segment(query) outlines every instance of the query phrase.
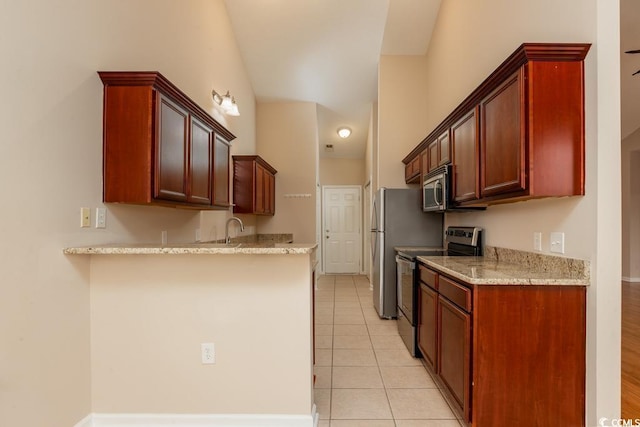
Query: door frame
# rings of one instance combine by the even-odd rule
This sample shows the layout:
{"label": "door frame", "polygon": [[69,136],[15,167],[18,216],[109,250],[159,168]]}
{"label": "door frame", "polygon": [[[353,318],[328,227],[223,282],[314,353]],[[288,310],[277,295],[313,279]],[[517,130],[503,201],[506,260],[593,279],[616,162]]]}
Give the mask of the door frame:
{"label": "door frame", "polygon": [[320,263],[323,274],[326,273],[325,263],[326,257],[326,248],[324,234],[323,230],[325,225],[326,211],[325,189],[357,189],[359,206],[360,211],[357,217],[359,230],[358,235],[359,248],[358,252],[359,262],[359,272],[353,274],[362,274],[364,270],[363,261],[363,216],[362,218],[363,210],[363,199],[362,194],[363,192],[362,185],[321,185],[322,201],[320,224],[320,245],[321,261]]}

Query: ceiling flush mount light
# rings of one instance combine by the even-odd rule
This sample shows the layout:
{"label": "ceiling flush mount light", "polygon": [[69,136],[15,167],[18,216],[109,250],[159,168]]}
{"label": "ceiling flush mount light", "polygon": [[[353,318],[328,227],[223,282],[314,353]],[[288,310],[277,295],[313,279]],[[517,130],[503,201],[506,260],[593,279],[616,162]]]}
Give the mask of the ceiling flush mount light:
{"label": "ceiling flush mount light", "polygon": [[337,132],[340,137],[344,139],[349,137],[351,133],[351,129],[347,127],[342,127],[338,129]]}
{"label": "ceiling flush mount light", "polygon": [[239,110],[234,97],[233,98],[230,94],[228,90],[225,95],[221,95],[214,90],[212,90],[212,96],[215,103],[218,104],[227,115],[235,116],[239,116]]}

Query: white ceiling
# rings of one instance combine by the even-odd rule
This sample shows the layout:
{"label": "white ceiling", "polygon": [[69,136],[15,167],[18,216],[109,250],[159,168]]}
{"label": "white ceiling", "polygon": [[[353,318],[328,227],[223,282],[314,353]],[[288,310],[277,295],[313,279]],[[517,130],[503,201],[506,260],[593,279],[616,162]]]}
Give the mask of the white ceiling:
{"label": "white ceiling", "polygon": [[[258,102],[292,101],[313,102],[318,104],[318,116],[320,155],[326,157],[363,158],[368,134],[371,106],[377,99],[377,74],[380,55],[421,55],[426,53],[441,0],[225,0],[234,32]],[[632,73],[640,69],[640,55],[621,54],[622,137],[627,136],[640,126],[640,74],[632,77]],[[640,49],[640,0],[621,0],[621,50]],[[345,140],[339,138],[335,131],[342,126],[349,126],[353,131],[352,136]],[[328,152],[324,149],[326,144],[333,144],[334,152]]]}
{"label": "white ceiling", "polygon": [[[377,74],[380,55],[418,55],[426,53],[433,26],[441,0],[225,0],[234,32],[258,102],[291,101],[314,102],[318,104],[318,116],[320,155],[328,157],[363,158],[368,134],[371,106],[377,99]],[[346,141],[339,138],[336,131],[341,126],[351,127],[353,133]],[[326,143],[334,146],[334,152],[324,151]]]}

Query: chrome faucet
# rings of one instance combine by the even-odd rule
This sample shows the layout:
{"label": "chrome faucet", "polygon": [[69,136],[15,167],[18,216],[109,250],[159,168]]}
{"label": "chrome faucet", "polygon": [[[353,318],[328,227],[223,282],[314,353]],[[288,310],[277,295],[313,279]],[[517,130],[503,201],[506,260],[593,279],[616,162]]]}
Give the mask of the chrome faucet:
{"label": "chrome faucet", "polygon": [[225,244],[229,244],[230,242],[229,229],[229,224],[233,221],[237,221],[239,224],[241,233],[243,230],[244,232],[244,225],[241,219],[237,217],[231,217],[226,221],[225,232]]}

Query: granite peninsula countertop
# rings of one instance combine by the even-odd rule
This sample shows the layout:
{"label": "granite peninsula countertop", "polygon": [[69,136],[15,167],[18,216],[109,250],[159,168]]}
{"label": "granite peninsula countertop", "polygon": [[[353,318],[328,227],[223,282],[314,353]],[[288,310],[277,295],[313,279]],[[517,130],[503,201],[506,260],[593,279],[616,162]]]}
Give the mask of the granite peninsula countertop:
{"label": "granite peninsula countertop", "polygon": [[500,248],[486,246],[484,257],[466,257],[432,256],[418,257],[418,261],[444,274],[473,285],[559,285],[588,286],[590,282],[590,265],[588,261]]}
{"label": "granite peninsula countertop", "polygon": [[232,243],[228,245],[220,243],[180,243],[163,245],[159,244],[110,244],[80,247],[68,247],[63,250],[63,254],[74,255],[233,255],[237,254],[250,255],[288,255],[309,254],[316,250],[317,243],[277,243],[269,242],[253,243]]}

